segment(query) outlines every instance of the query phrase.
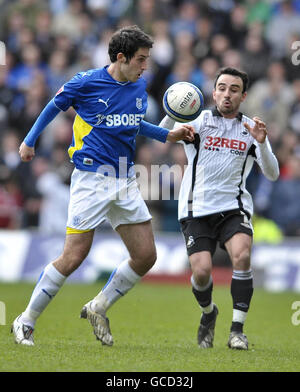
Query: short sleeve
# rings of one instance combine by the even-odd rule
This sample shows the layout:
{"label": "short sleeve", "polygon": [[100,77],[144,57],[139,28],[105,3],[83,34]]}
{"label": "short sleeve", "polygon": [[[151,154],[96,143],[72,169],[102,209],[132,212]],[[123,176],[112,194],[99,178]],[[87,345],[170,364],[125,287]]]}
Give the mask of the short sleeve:
{"label": "short sleeve", "polygon": [[54,102],[57,107],[61,110],[66,111],[69,107],[74,105],[75,98],[76,99],[79,95],[79,91],[82,85],[83,81],[82,77],[82,73],[78,73],[69,81],[62,86],[57,92],[54,98]]}

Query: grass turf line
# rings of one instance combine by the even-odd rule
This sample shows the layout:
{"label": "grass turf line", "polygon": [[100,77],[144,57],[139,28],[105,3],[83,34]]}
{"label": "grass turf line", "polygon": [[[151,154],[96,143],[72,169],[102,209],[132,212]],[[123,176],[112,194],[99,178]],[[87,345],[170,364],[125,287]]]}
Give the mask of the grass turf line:
{"label": "grass turf line", "polygon": [[78,284],[66,284],[39,319],[36,326],[34,347],[15,345],[9,326],[14,319],[27,306],[33,287],[32,283],[0,284],[0,300],[6,304],[6,326],[0,325],[0,345],[2,353],[0,357],[0,371],[15,372],[65,371],[134,372],[229,372],[253,371],[260,372],[296,372],[300,371],[300,353],[298,349],[300,326],[294,326],[291,321],[293,311],[291,307],[293,302],[300,299],[298,294],[290,292],[278,293],[270,293],[260,289],[255,289],[245,329],[249,342],[248,352],[227,349],[227,343],[232,314],[232,303],[229,287],[215,287],[213,297],[219,308],[219,314],[216,327],[214,348],[206,350],[198,348],[196,340],[197,330],[200,318],[200,310],[188,286],[157,285],[140,283],[108,311],[114,340],[114,347],[103,346],[96,340],[89,322],[78,317],[82,306],[97,294],[104,282],[90,285]]}

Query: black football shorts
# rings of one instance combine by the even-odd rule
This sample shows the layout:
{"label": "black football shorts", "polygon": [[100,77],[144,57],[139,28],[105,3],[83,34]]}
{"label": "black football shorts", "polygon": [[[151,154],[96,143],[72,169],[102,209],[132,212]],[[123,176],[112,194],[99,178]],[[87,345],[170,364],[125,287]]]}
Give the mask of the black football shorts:
{"label": "black football shorts", "polygon": [[253,231],[251,221],[249,216],[239,209],[232,210],[214,214],[196,218],[188,218],[180,221],[182,231],[185,239],[187,251],[189,256],[197,252],[204,251],[209,251],[213,255],[216,249],[217,243],[218,241],[221,248],[225,249],[224,244],[235,234],[240,232],[247,234],[252,237],[253,235]]}

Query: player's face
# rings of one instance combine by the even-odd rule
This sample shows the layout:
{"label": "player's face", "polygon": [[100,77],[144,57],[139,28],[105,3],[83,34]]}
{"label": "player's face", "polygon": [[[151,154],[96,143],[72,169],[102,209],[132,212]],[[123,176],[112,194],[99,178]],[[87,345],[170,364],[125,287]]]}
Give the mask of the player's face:
{"label": "player's face", "polygon": [[125,61],[121,63],[121,72],[124,78],[125,79],[132,82],[136,82],[141,76],[143,72],[147,69],[147,63],[149,56],[150,50],[147,48],[139,48],[135,55],[131,58],[129,62]]}
{"label": "player's face", "polygon": [[225,117],[230,118],[234,118],[238,113],[240,104],[246,97],[246,93],[247,92],[243,93],[243,82],[240,77],[231,75],[224,74],[219,77],[215,88],[213,92],[213,98],[219,112]]}

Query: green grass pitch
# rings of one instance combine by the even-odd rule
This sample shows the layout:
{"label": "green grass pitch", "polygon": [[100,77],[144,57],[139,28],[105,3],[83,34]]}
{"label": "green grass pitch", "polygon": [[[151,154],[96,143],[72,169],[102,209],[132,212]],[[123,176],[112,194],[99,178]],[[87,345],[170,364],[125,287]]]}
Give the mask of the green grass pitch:
{"label": "green grass pitch", "polygon": [[82,305],[95,296],[103,285],[103,281],[92,285],[76,284],[66,284],[39,319],[36,326],[34,347],[26,347],[15,344],[10,329],[11,322],[25,308],[34,286],[28,283],[8,284],[0,283],[0,301],[4,302],[6,307],[6,325],[0,325],[0,372],[39,372],[43,371],[64,372],[201,372],[300,372],[300,352],[299,347],[300,327],[292,324],[292,302],[300,300],[299,293],[286,292],[275,294],[259,289],[255,290],[245,328],[249,341],[249,351],[228,350],[227,343],[232,314],[230,287],[215,286],[214,291],[214,301],[218,304],[219,314],[216,327],[214,348],[205,350],[197,348],[196,336],[200,315],[200,311],[188,286],[140,283],[108,311],[115,344],[111,347],[103,346],[96,340],[89,322],[78,318]]}

